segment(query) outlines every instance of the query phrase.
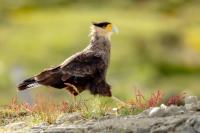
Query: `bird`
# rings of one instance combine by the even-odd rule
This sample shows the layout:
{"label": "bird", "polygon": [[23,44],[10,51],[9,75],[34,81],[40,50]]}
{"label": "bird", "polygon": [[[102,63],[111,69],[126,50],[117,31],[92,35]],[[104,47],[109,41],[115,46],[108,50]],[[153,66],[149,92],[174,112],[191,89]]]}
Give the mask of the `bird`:
{"label": "bird", "polygon": [[58,89],[64,89],[68,90],[73,97],[74,104],[76,104],[76,96],[87,89],[93,95],[97,95],[110,97],[112,96],[111,89],[111,85],[108,84],[106,80],[107,70],[110,64],[111,38],[112,33],[117,32],[117,29],[112,23],[105,21],[101,22],[92,22],[90,29],[91,29],[90,35],[91,39],[89,44],[86,48],[81,51],[76,53],[65,60],[60,64],[54,67],[50,67],[35,75],[21,82],[17,87],[19,91],[27,89],[34,88],[41,86],[41,85],[51,87]]}

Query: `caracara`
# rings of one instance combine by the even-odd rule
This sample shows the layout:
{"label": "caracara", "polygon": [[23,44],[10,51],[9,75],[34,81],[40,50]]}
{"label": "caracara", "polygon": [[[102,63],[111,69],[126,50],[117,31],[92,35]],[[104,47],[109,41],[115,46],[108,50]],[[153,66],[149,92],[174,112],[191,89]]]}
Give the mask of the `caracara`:
{"label": "caracara", "polygon": [[36,75],[23,81],[22,83],[18,85],[18,90],[24,90],[30,88],[37,87],[41,85],[53,87],[58,89],[62,89],[64,88],[68,90],[74,97],[85,90],[89,90],[93,95],[99,95],[111,97],[111,89],[110,85],[106,81],[106,73],[109,65],[110,55],[111,44],[110,43],[110,37],[112,32],[116,32],[116,28],[112,24],[108,22],[101,22],[99,23],[92,23],[91,30],[91,40],[89,45],[84,49],[82,51],[75,54],[68,58],[63,62],[57,66],[52,68],[47,69]]}

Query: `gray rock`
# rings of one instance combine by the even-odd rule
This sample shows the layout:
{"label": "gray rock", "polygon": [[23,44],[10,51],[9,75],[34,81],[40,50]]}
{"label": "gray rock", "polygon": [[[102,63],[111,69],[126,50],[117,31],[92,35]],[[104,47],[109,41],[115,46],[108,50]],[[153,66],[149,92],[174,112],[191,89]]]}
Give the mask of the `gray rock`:
{"label": "gray rock", "polygon": [[167,107],[165,111],[166,113],[166,115],[173,115],[184,114],[182,113],[186,112],[186,108],[184,106],[180,106],[172,105],[168,107]]}
{"label": "gray rock", "polygon": [[51,127],[53,128],[48,128],[48,129],[43,132],[45,133],[64,133],[65,132],[67,128],[65,127]]}
{"label": "gray rock", "polygon": [[21,129],[27,126],[28,125],[24,122],[15,122],[17,123],[12,123],[5,126],[4,128],[6,129],[10,129],[14,130]]}
{"label": "gray rock", "polygon": [[[175,114],[170,115],[151,117],[147,115],[143,115],[143,117],[133,116],[135,115],[125,116],[107,117],[105,118],[88,120],[84,120],[84,122],[75,124],[73,123],[69,124],[69,123],[56,124],[52,125],[42,125],[47,128],[31,128],[28,130],[23,130],[28,127],[26,127],[21,129],[11,130],[8,131],[12,132],[25,132],[34,133],[38,132],[43,133],[53,133],[58,132],[75,133],[95,133],[93,132],[102,133],[106,132],[110,133],[123,132],[145,133],[193,133],[200,132],[200,112],[190,112],[186,111],[186,112],[174,115]],[[181,107],[169,106],[171,107],[165,108],[173,112],[173,110],[182,110]],[[19,124],[15,124],[13,125],[17,125]]]}
{"label": "gray rock", "polygon": [[198,133],[199,131],[200,133],[200,115],[196,116],[193,116],[186,121],[186,126],[189,127],[194,127]]}
{"label": "gray rock", "polygon": [[64,113],[59,116],[56,121],[57,124],[61,124],[67,122],[74,123],[72,122],[78,121],[83,119],[82,115],[80,113],[76,112],[70,114],[68,113]]}
{"label": "gray rock", "polygon": [[198,99],[197,96],[189,96],[185,98],[185,104],[197,104],[198,103]]}
{"label": "gray rock", "polygon": [[151,117],[160,117],[165,116],[176,115],[181,114],[187,111],[185,107],[183,106],[177,106],[175,105],[167,106],[163,104],[159,107],[155,107],[151,108],[146,111],[143,112],[145,112],[144,114],[148,112],[148,115]]}
{"label": "gray rock", "polygon": [[189,111],[196,111],[200,110],[200,103],[199,102],[196,104],[193,103],[189,104],[185,104],[186,109]]}
{"label": "gray rock", "polygon": [[49,128],[43,132],[46,133],[64,133],[62,132],[71,133],[79,133],[86,132],[87,131],[86,127],[84,127],[80,125],[66,125],[64,126],[63,124],[62,126],[58,126]]}
{"label": "gray rock", "polygon": [[189,96],[185,98],[185,106],[188,111],[195,111],[200,110],[200,102],[199,102],[197,97],[195,96]]}

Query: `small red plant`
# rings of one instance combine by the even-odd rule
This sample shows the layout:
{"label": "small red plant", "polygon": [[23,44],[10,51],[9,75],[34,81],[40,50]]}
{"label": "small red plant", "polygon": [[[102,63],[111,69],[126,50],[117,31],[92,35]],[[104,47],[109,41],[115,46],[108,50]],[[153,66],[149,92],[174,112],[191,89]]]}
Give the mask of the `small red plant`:
{"label": "small red plant", "polygon": [[69,106],[68,102],[64,101],[61,103],[60,110],[63,112],[67,112],[69,110]]}
{"label": "small red plant", "polygon": [[143,94],[139,89],[136,89],[135,92],[135,100],[131,100],[129,103],[133,105],[137,108],[142,109],[146,109],[150,107],[160,106],[158,105],[161,104],[163,100],[164,94],[159,90],[156,91],[152,93],[153,94],[149,97],[151,98],[146,99]]}
{"label": "small red plant", "polygon": [[147,107],[150,108],[148,107],[153,107],[157,106],[163,102],[163,99],[164,95],[160,90],[156,90],[158,91],[155,91],[147,101],[147,105],[148,103]]}
{"label": "small red plant", "polygon": [[35,97],[37,98],[36,99],[34,104],[30,104],[25,102],[22,103],[18,102],[17,98],[16,97],[12,99],[11,103],[7,106],[8,108],[9,109],[16,112],[25,111],[33,114],[36,113],[44,113],[61,112],[68,112],[69,108],[69,106],[68,102],[64,101],[58,104],[54,102],[49,100],[43,96],[39,95]]}
{"label": "small red plant", "polygon": [[145,108],[146,108],[144,103],[145,99],[143,93],[138,89],[136,89],[135,92],[135,102],[134,103],[136,107],[144,109]]}
{"label": "small red plant", "polygon": [[173,105],[182,105],[185,97],[187,95],[185,94],[187,93],[183,92],[179,94],[178,95],[172,96],[167,100],[167,104],[168,106]]}
{"label": "small red plant", "polygon": [[184,102],[183,103],[186,94],[187,93],[183,92],[177,95],[173,96],[170,97],[167,101],[168,102],[164,102],[164,93],[162,91],[158,90],[154,91],[149,98],[145,98],[142,92],[138,89],[136,89],[135,92],[135,100],[130,100],[129,103],[130,104],[134,106],[135,106],[135,108],[144,110],[145,109],[152,107],[154,107],[158,106],[162,103],[166,103],[167,106],[174,105],[178,105],[178,106],[183,104]]}
{"label": "small red plant", "polygon": [[32,113],[36,105],[35,104],[33,105],[30,104],[25,102],[26,103],[23,103],[21,104],[23,109],[27,111]]}
{"label": "small red plant", "polygon": [[14,97],[11,101],[10,105],[8,105],[8,108],[16,112],[19,112],[21,108],[21,106],[22,105],[18,104],[17,97]]}

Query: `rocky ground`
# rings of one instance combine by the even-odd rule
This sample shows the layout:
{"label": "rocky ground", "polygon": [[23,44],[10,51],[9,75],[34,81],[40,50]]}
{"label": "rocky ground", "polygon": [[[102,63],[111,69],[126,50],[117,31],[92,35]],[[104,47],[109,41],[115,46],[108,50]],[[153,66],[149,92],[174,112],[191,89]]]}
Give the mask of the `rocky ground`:
{"label": "rocky ground", "polygon": [[200,132],[200,101],[194,96],[190,96],[185,99],[185,106],[178,106],[170,105],[172,106],[161,105],[160,107],[156,107],[148,109],[137,115],[121,116],[113,115],[109,115],[101,118],[88,120],[84,119],[80,113],[64,114],[58,117],[55,124],[50,125],[46,123],[42,123],[38,125],[32,126],[27,125],[25,122],[21,122],[13,123],[7,125],[0,128],[0,132],[20,132],[37,133],[41,132],[48,133],[60,132],[73,133],[82,133],[89,132],[94,133],[112,132],[117,133],[115,132],[125,133],[123,132],[129,133],[133,132],[134,133],[168,133],[166,132],[175,133],[173,132],[182,133],[196,133]]}

